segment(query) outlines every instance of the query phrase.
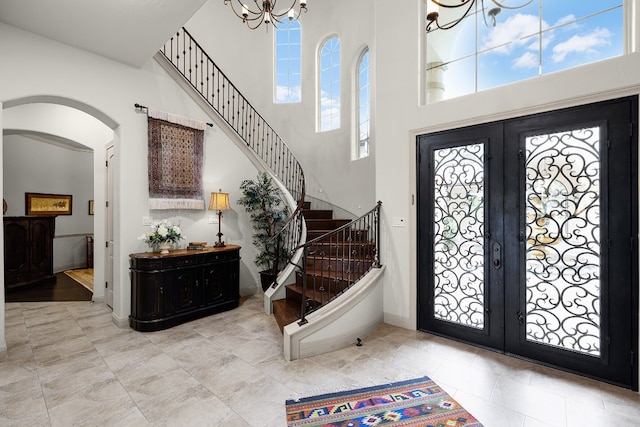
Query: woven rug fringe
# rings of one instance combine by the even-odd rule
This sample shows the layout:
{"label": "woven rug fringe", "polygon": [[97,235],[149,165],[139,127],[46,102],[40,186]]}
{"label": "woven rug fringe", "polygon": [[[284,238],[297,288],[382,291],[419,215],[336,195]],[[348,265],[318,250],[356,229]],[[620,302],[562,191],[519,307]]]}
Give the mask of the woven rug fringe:
{"label": "woven rug fringe", "polygon": [[385,377],[381,379],[365,381],[360,383],[348,384],[337,386],[316,389],[306,390],[304,395],[294,394],[289,395],[289,400],[296,400],[313,395],[322,395],[340,392],[346,392],[355,389],[376,386],[409,380],[414,378],[414,375],[404,374],[403,374],[392,377]]}
{"label": "woven rug fringe", "polygon": [[149,117],[188,127],[199,130],[206,130],[206,123],[178,115],[149,108],[148,109],[148,115]]}
{"label": "woven rug fringe", "polygon": [[204,200],[192,199],[166,199],[150,198],[148,202],[148,208],[160,210],[161,209],[204,209]]}

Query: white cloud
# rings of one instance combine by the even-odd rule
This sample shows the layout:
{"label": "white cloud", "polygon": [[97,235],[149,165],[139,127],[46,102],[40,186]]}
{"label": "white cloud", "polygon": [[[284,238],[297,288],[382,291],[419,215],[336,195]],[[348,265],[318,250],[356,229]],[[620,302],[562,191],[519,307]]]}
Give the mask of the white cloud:
{"label": "white cloud", "polygon": [[276,86],[276,101],[284,103],[291,102],[301,102],[301,87],[299,86],[290,87],[286,86]]}
{"label": "white cloud", "polygon": [[[489,36],[485,39],[481,48],[482,50],[498,46],[502,46],[494,51],[496,52],[508,54],[516,47],[524,44],[530,42],[530,39],[520,40],[524,37],[539,33],[539,18],[533,15],[516,13],[503,22],[499,23],[490,31]],[[543,22],[543,27],[546,25]]]}
{"label": "white cloud", "polygon": [[571,14],[567,15],[558,19],[558,21],[553,25],[556,26],[561,26],[569,23],[576,20],[576,19],[575,15]]}
{"label": "white cloud", "polygon": [[586,54],[597,52],[596,47],[610,45],[612,34],[607,28],[596,28],[594,31],[586,35],[575,35],[565,42],[559,43],[553,47],[553,54],[552,58],[555,63],[565,60],[566,56],[572,53],[588,53]]}
{"label": "white cloud", "polygon": [[321,106],[321,130],[328,130],[335,129],[339,127],[340,119],[340,111],[339,100],[332,100],[329,95],[326,91],[321,91],[321,98],[320,102]]}
{"label": "white cloud", "polygon": [[537,55],[531,52],[526,52],[515,60],[512,66],[517,69],[530,69],[537,68],[539,64]]}

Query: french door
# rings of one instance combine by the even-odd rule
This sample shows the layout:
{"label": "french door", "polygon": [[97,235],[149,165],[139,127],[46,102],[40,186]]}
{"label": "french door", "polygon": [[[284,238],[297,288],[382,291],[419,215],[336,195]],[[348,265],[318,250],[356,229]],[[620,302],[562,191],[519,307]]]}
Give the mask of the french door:
{"label": "french door", "polygon": [[533,360],[637,390],[637,368],[633,362],[638,349],[637,98],[627,98],[417,137],[418,166],[418,329],[450,337]]}

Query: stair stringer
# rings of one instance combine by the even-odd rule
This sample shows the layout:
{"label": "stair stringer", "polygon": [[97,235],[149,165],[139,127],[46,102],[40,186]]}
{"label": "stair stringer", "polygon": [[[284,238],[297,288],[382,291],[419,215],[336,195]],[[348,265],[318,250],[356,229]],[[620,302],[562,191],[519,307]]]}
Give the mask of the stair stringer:
{"label": "stair stringer", "polygon": [[380,280],[385,270],[385,266],[374,268],[355,284],[337,298],[328,304],[306,316],[307,323],[301,326],[296,322],[284,326],[284,358],[289,361],[313,356],[330,352],[347,346],[356,344],[358,338],[363,339],[375,330],[383,321],[383,291]]}
{"label": "stair stringer", "polygon": [[[176,68],[162,52],[157,52],[153,57],[159,64],[200,107],[227,137],[240,149],[256,168],[260,172],[267,172],[284,195],[285,202],[291,212],[295,212],[298,203],[280,179],[246,143],[243,139],[217,112]],[[303,248],[299,248],[293,256],[290,263],[280,272],[276,280],[277,286],[274,288],[270,287],[264,295],[264,309],[267,314],[272,314],[272,301],[283,297],[285,293],[284,283],[288,283],[291,277],[295,277],[296,266],[303,255]],[[304,221],[299,246],[303,245],[306,241],[306,225]]]}

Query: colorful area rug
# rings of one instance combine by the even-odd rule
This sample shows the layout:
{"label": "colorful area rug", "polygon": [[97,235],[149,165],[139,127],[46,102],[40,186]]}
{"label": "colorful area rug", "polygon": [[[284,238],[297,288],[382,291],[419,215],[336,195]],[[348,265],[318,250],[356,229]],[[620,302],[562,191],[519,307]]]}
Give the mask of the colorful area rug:
{"label": "colorful area rug", "polygon": [[92,292],[94,287],[94,276],[93,269],[89,268],[90,269],[80,269],[70,270],[64,271],[65,275],[70,277],[79,283]]}
{"label": "colorful area rug", "polygon": [[305,426],[344,427],[385,427],[389,426],[418,427],[479,427],[483,425],[428,377],[415,379],[383,385],[286,401],[287,427]]}

